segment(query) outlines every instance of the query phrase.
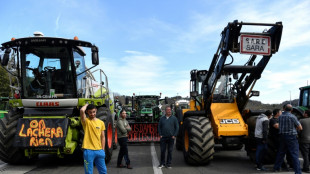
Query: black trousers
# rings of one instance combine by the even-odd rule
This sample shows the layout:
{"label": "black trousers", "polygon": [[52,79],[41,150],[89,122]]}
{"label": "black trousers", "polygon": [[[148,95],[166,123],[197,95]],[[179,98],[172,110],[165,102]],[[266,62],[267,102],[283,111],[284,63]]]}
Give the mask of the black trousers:
{"label": "black trousers", "polygon": [[130,165],[130,160],[128,154],[128,149],[127,144],[128,138],[126,137],[121,137],[123,138],[118,138],[118,142],[120,146],[120,148],[118,156],[117,165],[120,165],[122,162],[123,156],[126,163],[126,165]]}

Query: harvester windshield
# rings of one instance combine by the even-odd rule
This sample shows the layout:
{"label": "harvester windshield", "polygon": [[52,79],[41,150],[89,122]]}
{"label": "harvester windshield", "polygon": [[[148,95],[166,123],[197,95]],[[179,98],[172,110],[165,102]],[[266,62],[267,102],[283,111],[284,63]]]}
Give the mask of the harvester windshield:
{"label": "harvester windshield", "polygon": [[52,98],[57,96],[57,98],[72,98],[74,95],[74,85],[75,81],[73,75],[73,69],[71,60],[70,55],[68,48],[64,47],[57,47],[35,46],[31,46],[21,50],[21,60],[23,65],[21,69],[23,73],[22,74],[23,84],[24,98]]}

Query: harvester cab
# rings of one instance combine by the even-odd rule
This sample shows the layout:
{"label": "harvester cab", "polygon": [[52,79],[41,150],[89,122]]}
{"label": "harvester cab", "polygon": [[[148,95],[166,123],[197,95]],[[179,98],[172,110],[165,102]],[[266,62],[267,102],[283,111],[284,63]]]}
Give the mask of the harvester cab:
{"label": "harvester cab", "polygon": [[[182,130],[177,139],[177,149],[182,149],[184,156],[186,162],[190,164],[207,164],[213,159],[214,149],[214,144],[222,144],[224,149],[241,149],[243,145],[244,140],[248,135],[248,127],[241,114],[251,96],[255,96],[259,95],[259,91],[252,91],[257,80],[260,79],[261,75],[272,55],[278,51],[282,33],[282,23],[278,22],[274,24],[258,23],[249,23],[234,21],[226,26],[221,34],[222,38],[208,70],[191,70],[190,91],[191,100],[189,109],[183,109],[182,116],[177,116],[183,118],[180,126]],[[247,62],[240,65],[242,59],[237,59],[233,53],[249,54],[250,56]],[[256,27],[262,29],[261,27],[271,27],[270,29],[266,29],[261,32],[241,32],[242,27],[246,27],[247,31]],[[263,57],[258,58],[259,55]]]}
{"label": "harvester cab", "polygon": [[[29,160],[33,159],[40,154],[57,154],[60,158],[80,151],[84,133],[80,122],[79,109],[87,103],[91,103],[97,106],[97,117],[105,122],[106,130],[106,159],[109,163],[112,153],[112,145],[115,140],[115,129],[113,125],[114,117],[114,102],[108,87],[108,80],[106,74],[100,69],[90,72],[91,69],[99,65],[98,47],[88,42],[79,40],[76,36],[74,39],[69,39],[49,37],[44,37],[42,33],[36,32],[34,37],[29,37],[16,39],[3,43],[1,49],[1,64],[9,73],[11,79],[15,79],[16,83],[10,85],[14,91],[14,98],[10,100],[10,109],[5,119],[1,119],[0,130],[2,135],[0,139],[1,147],[5,147],[0,152],[0,159],[5,162],[10,163],[19,163],[26,159]],[[91,57],[92,66],[88,69],[86,63],[87,63],[86,56]]]}
{"label": "harvester cab", "polygon": [[161,94],[160,96],[154,95],[138,95],[140,96],[133,95],[129,101],[129,97],[126,101],[126,104],[131,103],[132,108],[130,111],[130,115],[127,119],[132,129],[128,136],[128,141],[131,142],[158,142],[160,139],[157,129],[159,120],[162,115],[162,112],[160,107],[162,101],[166,101],[163,103],[167,104],[167,97],[163,99],[161,99]]}

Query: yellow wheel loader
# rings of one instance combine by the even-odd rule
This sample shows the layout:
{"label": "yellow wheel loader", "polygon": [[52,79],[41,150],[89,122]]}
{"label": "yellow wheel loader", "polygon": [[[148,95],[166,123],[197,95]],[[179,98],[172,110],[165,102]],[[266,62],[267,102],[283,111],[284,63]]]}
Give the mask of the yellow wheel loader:
{"label": "yellow wheel loader", "polygon": [[[241,114],[245,107],[250,97],[259,95],[259,91],[254,91],[253,88],[257,80],[260,79],[262,73],[269,61],[272,55],[278,51],[281,39],[282,31],[282,22],[278,22],[273,24],[267,23],[253,23],[239,22],[236,20],[227,25],[221,33],[221,40],[216,53],[214,55],[212,61],[208,70],[192,70],[190,73],[191,78],[190,83],[190,108],[177,113],[177,117],[179,118],[181,131],[177,137],[177,146],[183,150],[184,158],[188,164],[197,165],[201,165],[208,164],[213,158],[215,144],[221,144],[224,149],[241,149],[245,143],[248,144],[249,136],[248,126]],[[251,29],[258,27],[262,31],[262,27],[269,27],[262,32],[247,32]],[[237,58],[237,53],[250,55],[249,59]],[[245,32],[241,31],[242,27],[246,28]],[[247,60],[244,64],[241,60]],[[248,147],[245,149],[252,149]]]}

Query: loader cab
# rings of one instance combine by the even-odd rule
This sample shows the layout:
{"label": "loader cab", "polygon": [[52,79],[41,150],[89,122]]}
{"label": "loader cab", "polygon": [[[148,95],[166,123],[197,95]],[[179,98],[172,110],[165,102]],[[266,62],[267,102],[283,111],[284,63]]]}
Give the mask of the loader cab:
{"label": "loader cab", "polygon": [[218,80],[215,87],[213,95],[213,102],[216,103],[232,103],[234,102],[235,94],[233,87],[232,80],[230,76],[231,75],[225,74],[223,75],[221,75],[221,76]]}

